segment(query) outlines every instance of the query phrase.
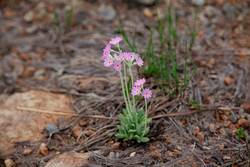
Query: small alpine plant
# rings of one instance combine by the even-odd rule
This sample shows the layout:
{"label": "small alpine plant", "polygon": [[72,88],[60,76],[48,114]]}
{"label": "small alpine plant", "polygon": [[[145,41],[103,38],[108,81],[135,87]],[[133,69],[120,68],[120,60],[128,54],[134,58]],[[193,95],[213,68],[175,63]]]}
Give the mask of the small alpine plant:
{"label": "small alpine plant", "polygon": [[[152,91],[148,89],[144,89],[144,84],[146,81],[146,79],[140,79],[135,82],[133,81],[133,77],[131,67],[137,65],[140,67],[143,65],[143,61],[138,54],[131,52],[122,52],[119,46],[119,42],[123,40],[120,36],[115,38],[111,38],[110,42],[106,46],[103,50],[104,66],[109,67],[113,65],[114,69],[119,72],[121,81],[122,89],[123,94],[126,106],[126,109],[123,109],[123,113],[119,114],[120,121],[120,125],[117,126],[119,133],[115,134],[116,137],[122,139],[125,141],[136,139],[138,143],[143,142],[148,142],[149,138],[144,136],[149,133],[149,127],[146,126],[153,120],[151,118],[147,118],[147,99],[152,96]],[[137,112],[135,105],[135,96],[140,96],[141,94],[145,100],[145,111],[141,107]],[[129,91],[127,86],[127,71],[130,75],[133,89],[131,91],[132,99],[132,103],[129,95]],[[115,45],[118,51],[111,49],[111,45]]]}

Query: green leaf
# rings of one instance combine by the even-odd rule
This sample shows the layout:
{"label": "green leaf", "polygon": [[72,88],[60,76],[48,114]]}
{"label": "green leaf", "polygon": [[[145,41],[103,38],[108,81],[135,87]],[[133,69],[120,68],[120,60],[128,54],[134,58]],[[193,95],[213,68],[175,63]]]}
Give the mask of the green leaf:
{"label": "green leaf", "polygon": [[201,109],[201,105],[199,104],[198,104],[195,106],[196,110],[200,110]]}
{"label": "green leaf", "polygon": [[138,135],[136,135],[132,138],[138,141],[137,142],[141,139],[140,138]]}
{"label": "green leaf", "polygon": [[127,123],[127,121],[123,114],[119,114],[119,117],[122,123]]}
{"label": "green leaf", "polygon": [[133,130],[131,129],[127,132],[132,133],[136,132],[136,130]]}
{"label": "green leaf", "polygon": [[142,126],[138,124],[136,128],[136,134],[140,136],[141,136],[142,132]]}
{"label": "green leaf", "polygon": [[149,140],[149,138],[147,137],[143,137],[139,139],[142,141],[140,142],[148,142]]}
{"label": "green leaf", "polygon": [[117,125],[117,127],[120,133],[125,134],[127,134],[123,127],[119,125]]}
{"label": "green leaf", "polygon": [[128,115],[128,111],[125,109],[123,109],[124,116],[127,116]]}
{"label": "green leaf", "polygon": [[190,100],[190,104],[193,105],[197,102],[194,100]]}
{"label": "green leaf", "polygon": [[242,127],[237,130],[237,134],[241,139],[243,137],[246,141],[247,135],[245,133],[243,128]]}
{"label": "green leaf", "polygon": [[145,131],[144,135],[147,135],[149,133],[149,129],[151,128],[147,127]]}
{"label": "green leaf", "polygon": [[152,118],[148,118],[146,122],[146,124],[150,124],[152,122]]}
{"label": "green leaf", "polygon": [[116,137],[120,139],[127,137],[126,136],[126,135],[119,133],[115,134]]}

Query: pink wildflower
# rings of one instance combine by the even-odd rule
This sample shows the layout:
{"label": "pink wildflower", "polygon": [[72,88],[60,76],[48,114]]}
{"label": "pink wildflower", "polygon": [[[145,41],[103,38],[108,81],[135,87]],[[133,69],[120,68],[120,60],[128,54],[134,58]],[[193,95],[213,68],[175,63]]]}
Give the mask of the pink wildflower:
{"label": "pink wildflower", "polygon": [[130,55],[136,59],[139,58],[140,55],[133,52],[130,52]]}
{"label": "pink wildflower", "polygon": [[121,69],[121,62],[117,61],[119,62],[115,62],[114,64],[114,68],[116,71],[120,71]]}
{"label": "pink wildflower", "polygon": [[104,61],[104,66],[108,67],[112,65],[113,63],[113,58],[111,57],[107,57]]}
{"label": "pink wildflower", "polygon": [[120,53],[117,57],[118,61],[120,61],[124,58],[124,54],[122,53]]}
{"label": "pink wildflower", "polygon": [[115,38],[111,38],[110,42],[108,43],[115,45],[116,45],[123,39],[121,37],[117,37]]}
{"label": "pink wildflower", "polygon": [[139,86],[133,88],[131,93],[133,96],[138,95],[140,95],[141,91],[141,87]]}
{"label": "pink wildflower", "polygon": [[152,91],[148,89],[145,89],[143,94],[144,98],[148,99],[149,98],[151,97],[152,93]]}
{"label": "pink wildflower", "polygon": [[143,85],[146,81],[146,79],[142,78],[144,79],[141,79],[137,80],[134,84],[135,86],[139,86]]}
{"label": "pink wildflower", "polygon": [[127,61],[132,61],[132,57],[131,54],[130,54],[126,52],[124,52],[123,55],[124,55],[124,59]]}
{"label": "pink wildflower", "polygon": [[137,61],[137,65],[141,67],[143,64],[143,60],[139,57],[135,60]]}
{"label": "pink wildflower", "polygon": [[107,58],[110,53],[111,47],[110,43],[109,45],[108,43],[105,48],[103,50],[103,54],[102,58]]}

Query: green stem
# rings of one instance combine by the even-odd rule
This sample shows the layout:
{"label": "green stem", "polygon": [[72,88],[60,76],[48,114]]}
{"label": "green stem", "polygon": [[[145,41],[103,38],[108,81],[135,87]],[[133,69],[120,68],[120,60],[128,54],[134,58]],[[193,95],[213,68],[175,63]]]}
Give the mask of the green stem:
{"label": "green stem", "polygon": [[123,81],[123,77],[121,71],[119,71],[120,76],[121,80],[122,88],[124,98],[126,106],[127,110],[128,108],[128,104],[127,99],[125,93]]}
{"label": "green stem", "polygon": [[147,125],[147,101],[145,97],[145,129],[143,135],[144,136],[146,131]]}
{"label": "green stem", "polygon": [[118,53],[121,53],[112,49],[111,50],[112,52],[120,54]]}
{"label": "green stem", "polygon": [[126,94],[128,99],[129,109],[131,111],[132,111],[131,104],[129,97],[129,94],[127,84],[127,79],[126,75],[127,77],[126,70],[126,66],[124,62],[123,61],[124,71],[125,84]]}
{"label": "green stem", "polygon": [[[134,84],[132,72],[131,67],[129,65],[129,70],[130,72],[132,85],[132,90],[134,88]],[[133,106],[135,109],[135,101],[134,96],[132,96],[133,102]]]}

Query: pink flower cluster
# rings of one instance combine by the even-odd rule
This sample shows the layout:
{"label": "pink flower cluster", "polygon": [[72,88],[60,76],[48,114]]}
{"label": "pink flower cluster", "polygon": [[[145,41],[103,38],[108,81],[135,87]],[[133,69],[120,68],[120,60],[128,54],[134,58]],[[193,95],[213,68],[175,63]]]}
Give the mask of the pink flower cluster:
{"label": "pink flower cluster", "polygon": [[113,68],[117,71],[120,71],[121,69],[121,62],[125,60],[125,61],[129,62],[133,62],[131,61],[135,60],[137,65],[141,67],[143,65],[143,61],[140,57],[140,55],[132,52],[125,52],[121,53],[117,56],[115,56],[116,59],[110,54],[111,50],[111,44],[113,45],[117,45],[119,48],[119,43],[122,39],[121,37],[117,37],[115,38],[111,38],[110,42],[109,42],[103,50],[103,54],[102,58],[104,58],[104,66],[109,67],[114,64]]}
{"label": "pink flower cluster", "polygon": [[[142,78],[144,79],[141,79],[137,80],[134,84],[134,88],[133,88],[131,93],[133,96],[138,95],[142,94],[141,93],[143,84],[146,82],[146,79]],[[143,97],[147,99],[150,98],[152,95],[152,91],[148,89],[144,89],[142,95],[143,96],[145,96]]]}

